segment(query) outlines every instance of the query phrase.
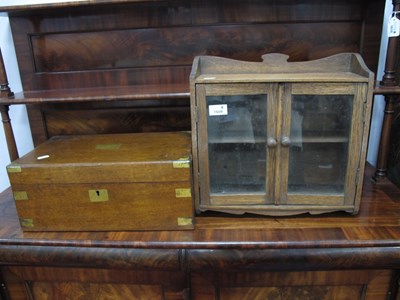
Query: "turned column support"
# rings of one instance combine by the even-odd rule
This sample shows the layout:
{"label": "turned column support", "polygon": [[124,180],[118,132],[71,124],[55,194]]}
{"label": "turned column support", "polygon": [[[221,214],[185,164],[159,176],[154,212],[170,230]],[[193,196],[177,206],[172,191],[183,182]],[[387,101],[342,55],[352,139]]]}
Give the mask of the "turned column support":
{"label": "turned column support", "polygon": [[394,106],[397,96],[393,95],[385,96],[385,102],[384,117],[381,131],[381,135],[376,170],[373,179],[377,182],[381,181],[385,179],[387,175],[387,164],[390,144],[390,140],[391,128],[394,115]]}
{"label": "turned column support", "polygon": [[[0,104],[0,108],[1,118],[3,125],[4,130],[8,149],[11,162],[19,157],[14,135],[12,128],[11,121],[9,115],[9,105]],[[9,85],[5,68],[2,54],[0,48],[0,94],[1,98],[12,98],[14,95],[9,86]]]}
{"label": "turned column support", "polygon": [[[390,134],[394,111],[394,103],[398,97],[397,95],[389,95],[385,97],[385,103],[384,116],[381,133],[378,156],[376,168],[376,171],[372,179],[377,182],[385,180],[387,175],[387,169],[388,155],[390,144]],[[387,87],[392,87],[397,85],[396,63],[398,52],[399,36],[395,37],[389,37],[386,58],[384,74],[380,83],[380,87],[384,88]],[[396,12],[400,10],[400,0],[393,0],[393,12]]]}
{"label": "turned column support", "polygon": [[8,149],[9,153],[10,160],[13,161],[17,159],[19,157],[17,148],[12,128],[11,121],[9,117],[9,112],[8,114],[9,109],[8,105],[0,105],[1,118],[3,125],[4,130]]}
{"label": "turned column support", "polygon": [[0,93],[2,94],[0,94],[2,98],[5,97],[9,98],[14,96],[14,94],[9,87],[9,85],[5,68],[2,53],[0,48]]}

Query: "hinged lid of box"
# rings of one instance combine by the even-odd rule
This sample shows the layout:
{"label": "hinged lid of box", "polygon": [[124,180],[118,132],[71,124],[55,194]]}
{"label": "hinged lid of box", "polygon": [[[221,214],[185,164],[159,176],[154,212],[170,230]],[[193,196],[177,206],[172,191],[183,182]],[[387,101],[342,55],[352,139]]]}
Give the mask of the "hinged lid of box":
{"label": "hinged lid of box", "polygon": [[182,132],[173,132],[169,133],[147,133],[77,136],[65,136],[52,138],[24,156],[8,165],[7,170],[12,184],[35,184],[110,182],[151,182],[186,181],[189,175],[190,153],[190,133]]}

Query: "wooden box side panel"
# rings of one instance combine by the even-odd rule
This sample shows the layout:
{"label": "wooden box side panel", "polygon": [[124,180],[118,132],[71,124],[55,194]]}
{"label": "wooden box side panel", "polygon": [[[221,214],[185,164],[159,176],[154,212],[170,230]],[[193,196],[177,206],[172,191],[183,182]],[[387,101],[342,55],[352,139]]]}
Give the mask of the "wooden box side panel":
{"label": "wooden box side panel", "polygon": [[182,230],[194,228],[193,203],[191,195],[191,188],[190,181],[184,182],[152,183],[88,184],[21,185],[12,186],[18,214],[22,227],[26,231],[78,231],[151,230]]}

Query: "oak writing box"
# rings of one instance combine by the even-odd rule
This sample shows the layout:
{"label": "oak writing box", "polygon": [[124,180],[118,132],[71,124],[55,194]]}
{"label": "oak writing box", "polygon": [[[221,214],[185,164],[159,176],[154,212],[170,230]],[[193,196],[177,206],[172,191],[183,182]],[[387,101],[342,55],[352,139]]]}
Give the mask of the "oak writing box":
{"label": "oak writing box", "polygon": [[42,144],[26,155],[10,164],[7,169],[18,213],[24,231],[84,231],[127,230],[172,230],[193,229],[193,205],[191,193],[191,145],[190,132],[172,132],[170,133],[145,133],[55,137]]}

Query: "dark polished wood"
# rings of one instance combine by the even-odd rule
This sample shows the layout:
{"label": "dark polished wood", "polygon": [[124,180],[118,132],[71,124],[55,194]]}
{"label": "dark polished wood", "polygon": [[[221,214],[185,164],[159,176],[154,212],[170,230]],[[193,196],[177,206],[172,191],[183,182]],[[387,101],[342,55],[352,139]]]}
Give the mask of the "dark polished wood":
{"label": "dark polished wood", "polygon": [[[315,294],[328,292],[337,295],[361,292],[361,286],[369,286],[368,295],[372,293],[376,299],[383,299],[398,288],[391,278],[392,270],[400,268],[400,226],[398,220],[400,213],[400,190],[390,183],[375,185],[369,179],[375,170],[368,165],[364,186],[360,214],[353,216],[343,213],[335,213],[318,216],[303,215],[294,217],[263,217],[248,215],[238,217],[217,213],[207,213],[196,216],[196,226],[194,231],[142,231],[120,232],[23,232],[19,224],[10,189],[0,195],[0,263],[8,289],[14,293],[27,288],[22,284],[25,280],[35,282],[47,282],[44,289],[64,290],[60,283],[72,281],[80,286],[75,289],[83,289],[85,282],[100,283],[103,290],[108,284],[113,283],[133,293],[138,287],[118,285],[125,284],[140,285],[140,290],[145,291],[150,295],[154,292],[144,289],[147,285],[168,287],[175,296],[165,299],[187,299],[190,288],[192,299],[207,299],[217,291],[238,296],[246,292],[265,294],[272,292],[264,287],[274,285],[297,296],[301,291],[294,289],[294,281],[314,289],[308,292]],[[342,285],[346,292],[339,290],[330,290],[330,286]],[[278,283],[279,276],[286,276],[286,280]],[[124,277],[114,277],[117,271]],[[32,292],[37,292],[34,283]],[[354,291],[348,290],[359,285]],[[190,283],[184,280],[191,277]]]}
{"label": "dark polished wood", "polygon": [[[384,116],[381,133],[378,156],[376,166],[376,171],[373,178],[377,183],[387,179],[387,167],[390,144],[390,133],[392,125],[394,112],[394,104],[398,99],[398,94],[393,95],[385,93],[385,103]],[[380,82],[381,90],[393,87],[398,86],[398,76],[397,72],[399,36],[395,37],[389,37],[388,42],[385,65],[384,74]],[[398,12],[400,8],[400,2],[397,0],[393,0],[393,12]]]}
{"label": "dark polished wood", "polygon": [[9,98],[13,96],[14,95],[9,86],[8,80],[5,68],[2,53],[0,48],[0,87],[1,97],[7,97]]}
{"label": "dark polished wood", "polygon": [[[381,12],[383,1],[370,1],[366,4],[358,1],[305,1],[299,10],[294,3],[280,4],[270,1],[261,2],[245,1],[194,1],[152,2],[106,5],[73,7],[51,11],[51,17],[46,16],[49,11],[42,10],[18,12],[9,12],[25,91],[46,89],[77,88],[84,83],[83,87],[119,86],[152,82],[166,84],[170,82],[185,82],[194,56],[208,54],[238,59],[259,61],[262,54],[276,52],[288,54],[293,61],[315,59],[346,51],[361,52],[370,69],[376,70],[379,47],[379,40],[376,31],[380,30]],[[369,32],[362,29],[365,24],[369,25]]]}
{"label": "dark polished wood", "polygon": [[373,177],[373,180],[378,183],[382,181],[387,180],[387,167],[389,151],[390,143],[391,128],[392,126],[395,110],[394,108],[399,96],[397,95],[385,95],[385,103],[384,116],[381,133],[377,163],[375,173]]}
{"label": "dark polished wood", "polygon": [[[388,43],[385,63],[384,74],[380,83],[382,87],[389,86],[393,86],[397,85],[397,79],[396,68],[398,48],[399,38],[398,36],[393,36],[388,38]],[[400,8],[400,2],[397,0],[392,0],[393,10],[395,14],[394,16],[397,17],[397,13]]]}
{"label": "dark polished wood", "polygon": [[387,87],[383,87],[378,84],[374,86],[374,94],[377,95],[385,95],[383,96],[392,95],[396,95],[400,93],[400,86]]}
{"label": "dark polished wood", "polygon": [[[31,6],[0,7],[9,13],[24,92],[15,96],[15,103],[82,102],[81,112],[87,111],[89,115],[97,115],[93,106],[89,111],[83,102],[95,100],[140,100],[159,101],[159,105],[171,111],[167,130],[190,129],[190,122],[183,124],[180,119],[190,120],[189,105],[189,74],[193,58],[197,55],[215,55],[249,61],[259,61],[262,54],[276,52],[288,54],[291,61],[312,60],[343,52],[360,52],[371,70],[377,70],[384,1],[323,1],[307,0],[299,4],[295,1],[282,2],[270,1],[187,1],[177,0],[173,1],[89,1]],[[93,133],[93,127],[86,131],[80,115],[75,120],[73,111],[55,115],[55,110],[49,110],[46,106],[36,105],[27,108],[35,146],[54,135],[62,135],[66,131],[58,125],[67,123],[79,129],[79,134]],[[112,114],[113,109],[124,109],[112,101],[107,101],[109,118],[115,120],[115,124],[109,122],[97,133],[113,133],[117,127],[135,132],[148,130],[148,126],[132,126],[124,127],[118,125],[131,117],[119,114],[118,121]],[[183,101],[187,112],[176,111],[166,99]],[[154,128],[162,128],[164,123],[152,115]],[[3,99],[1,103],[8,104],[11,100]],[[102,116],[107,114],[103,109]]]}
{"label": "dark polished wood", "polygon": [[0,105],[1,120],[3,124],[4,131],[8,149],[10,160],[12,161],[18,158],[19,156],[14,135],[12,128],[11,121],[9,114],[9,105]]}
{"label": "dark polished wood", "polygon": [[[10,160],[14,160],[18,158],[18,153],[15,140],[9,115],[9,105],[0,104],[1,121],[2,121],[6,139]],[[0,48],[0,99],[5,99],[9,100],[13,98],[14,94],[9,87],[8,80],[4,64],[2,53]]]}
{"label": "dark polished wood", "polygon": [[[189,73],[194,55],[217,55],[249,61],[260,61],[261,54],[273,52],[287,53],[292,61],[310,60],[348,51],[361,53],[369,68],[376,72],[380,45],[384,0],[273,1],[229,0],[216,1],[184,0],[161,1],[157,0],[87,0],[47,4],[0,6],[0,11],[8,11],[24,90],[13,99],[1,96],[0,105],[27,103],[32,133],[36,146],[54,135],[155,131],[190,130]],[[368,167],[360,213],[356,216],[340,213],[317,216],[304,215],[284,218],[245,216],[236,217],[215,213],[205,213],[196,217],[195,231],[74,232],[23,232],[18,222],[11,191],[7,190],[0,195],[0,294],[4,299],[143,299],[143,294],[149,299],[295,299],[300,295],[312,295],[319,299],[387,299],[387,295],[395,295],[400,242],[398,190],[390,184],[374,186],[368,180],[374,171]]]}
{"label": "dark polished wood", "polygon": [[129,86],[107,87],[72,89],[65,89],[40,90],[15,93],[14,97],[10,99],[6,98],[0,99],[0,104],[8,105],[11,104],[30,104],[47,103],[100,102],[118,101],[157,100],[164,100],[166,101],[171,99],[178,100],[187,100],[190,96],[188,83],[176,83],[169,85],[137,85]]}
{"label": "dark polished wood", "polygon": [[[136,263],[145,266],[151,262],[144,258],[152,256],[142,249],[160,250],[159,254],[170,256],[172,264],[165,257],[160,260],[154,258],[167,268],[188,268],[195,269],[211,268],[226,268],[230,262],[236,262],[229,267],[272,269],[278,267],[286,269],[309,268],[315,269],[330,268],[369,268],[374,267],[395,268],[400,266],[400,226],[398,222],[400,211],[400,191],[392,184],[376,186],[368,179],[374,170],[368,166],[363,192],[360,213],[354,216],[343,213],[335,213],[318,216],[305,215],[294,217],[258,217],[247,215],[237,217],[216,213],[205,213],[196,217],[195,231],[147,231],[115,232],[23,232],[19,224],[11,192],[7,190],[1,194],[0,249],[2,264],[23,264],[50,265],[59,264],[75,266],[87,266],[91,263],[128,267]],[[125,255],[133,255],[125,263],[117,258]],[[305,258],[311,259],[309,266],[300,264]],[[330,260],[323,260],[326,254],[332,255]],[[228,255],[224,258],[219,254],[224,253]],[[94,255],[83,255],[85,251]],[[209,258],[202,262],[201,257]]]}

